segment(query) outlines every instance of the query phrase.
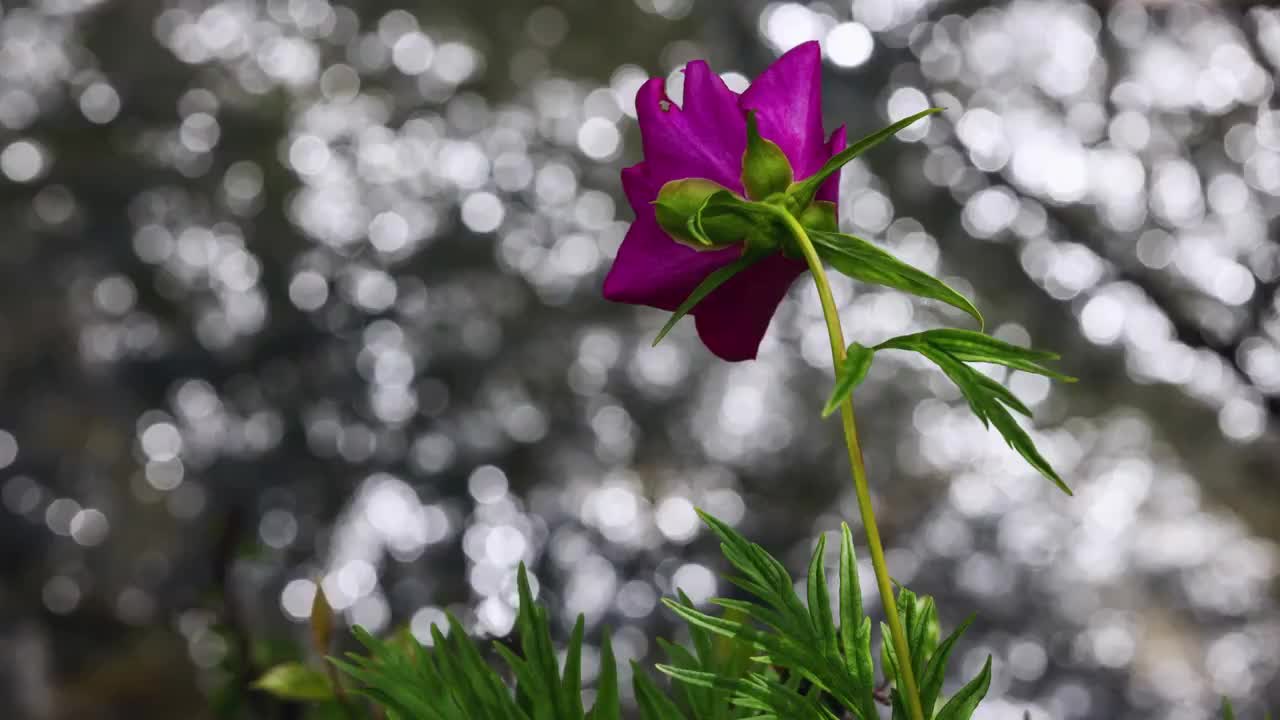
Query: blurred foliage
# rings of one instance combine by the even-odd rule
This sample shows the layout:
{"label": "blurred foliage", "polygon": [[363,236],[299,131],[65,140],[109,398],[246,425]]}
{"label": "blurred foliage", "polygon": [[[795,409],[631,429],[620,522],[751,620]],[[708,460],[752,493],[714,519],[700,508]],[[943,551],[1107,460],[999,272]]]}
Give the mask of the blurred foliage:
{"label": "blurred foliage", "polygon": [[[878,718],[877,702],[892,705],[894,718],[906,716],[896,689],[882,696],[898,674],[892,649],[885,643],[882,668],[889,679],[878,687],[872,660],[870,622],[863,610],[852,537],[846,525],[841,534],[838,611],[833,612],[823,562],[826,536],[819,537],[807,577],[808,608],[802,603],[783,564],[715,518],[701,516],[722,542],[721,549],[739,573],[732,581],[755,600],[713,599],[727,614],[721,618],[698,611],[685,595],[667,605],[688,623],[689,645],[662,644],[672,664],[657,667],[676,681],[674,698],[655,685],[638,663],[631,667],[641,717],[645,720],[714,720],[718,718],[805,718],[833,720],[851,716],[863,720]],[[353,628],[366,653],[347,653],[348,660],[330,660],[357,682],[358,691],[394,719],[467,720],[474,718],[526,718],[530,720],[620,720],[619,671],[607,632],[602,639],[591,708],[584,706],[583,667],[584,617],[579,616],[563,655],[557,653],[546,608],[535,602],[524,566],[519,567],[518,647],[492,643],[516,682],[513,689],[492,666],[457,619],[449,616],[446,626],[433,626],[428,648],[406,631],[381,641],[359,627]],[[899,601],[929,718],[940,720],[969,720],[990,685],[990,658],[978,675],[933,712],[944,683],[948,657],[968,622],[938,644],[938,614],[932,599],[901,589]],[[333,705],[340,681],[294,661],[270,669],[254,685],[280,698]]]}

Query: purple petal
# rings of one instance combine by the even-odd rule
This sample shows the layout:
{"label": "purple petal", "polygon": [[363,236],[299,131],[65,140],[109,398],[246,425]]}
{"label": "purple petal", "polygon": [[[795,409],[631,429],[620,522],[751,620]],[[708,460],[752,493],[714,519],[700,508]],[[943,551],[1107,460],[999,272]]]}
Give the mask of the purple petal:
{"label": "purple petal", "polygon": [[[836,172],[821,185],[814,197],[818,200],[827,201],[838,204],[838,199],[840,176],[841,172]],[[842,125],[833,132],[826,146],[826,153],[828,158],[844,150],[847,144],[846,127]]]}
{"label": "purple petal", "polygon": [[713,353],[726,361],[738,361],[754,359],[764,335],[778,306],[784,298],[791,284],[806,268],[805,263],[777,254],[763,260],[735,276],[705,298],[692,310],[700,338]]}
{"label": "purple petal", "polygon": [[656,198],[659,185],[649,176],[647,161],[622,170],[623,188],[636,215],[605,279],[603,293],[610,301],[647,305],[667,310],[675,310],[708,274],[739,257],[740,248],[732,248],[710,252],[700,252],[672,240],[657,223],[651,201]]}
{"label": "purple petal", "polygon": [[703,61],[694,61],[686,65],[683,106],[678,106],[666,95],[664,78],[651,78],[637,92],[636,105],[648,175],[659,188],[669,180],[693,177],[705,178],[740,192],[741,159],[745,148],[745,121],[737,105],[738,96]]}
{"label": "purple petal", "polygon": [[821,112],[821,50],[816,40],[801,44],[787,52],[765,70],[744,92],[738,100],[741,110],[754,110],[762,137],[777,143],[791,161],[796,179],[802,179],[814,173],[827,158]]}

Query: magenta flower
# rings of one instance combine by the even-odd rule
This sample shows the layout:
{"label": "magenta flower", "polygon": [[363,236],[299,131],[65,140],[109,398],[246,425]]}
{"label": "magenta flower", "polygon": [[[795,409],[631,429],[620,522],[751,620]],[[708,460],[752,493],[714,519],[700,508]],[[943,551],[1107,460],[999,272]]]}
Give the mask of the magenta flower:
{"label": "magenta flower", "polygon": [[[622,171],[623,188],[636,215],[603,286],[608,300],[675,310],[708,275],[741,257],[740,245],[702,252],[674,240],[658,223],[652,203],[666,182],[693,177],[710,180],[740,195],[745,194],[741,178],[747,139],[746,113],[753,111],[760,135],[780,147],[792,166],[796,182],[811,176],[847,143],[843,126],[825,140],[821,111],[821,55],[818,43],[810,41],[787,52],[762,73],[741,95],[730,90],[703,60],[686,65],[683,103],[679,107],[666,96],[664,79],[652,78],[643,85],[635,98],[645,160]],[[775,311],[794,280],[807,268],[804,262],[775,253],[727,280],[692,309],[700,338],[713,353],[729,362],[753,359]],[[816,197],[820,200],[837,201],[838,173],[824,182]]]}

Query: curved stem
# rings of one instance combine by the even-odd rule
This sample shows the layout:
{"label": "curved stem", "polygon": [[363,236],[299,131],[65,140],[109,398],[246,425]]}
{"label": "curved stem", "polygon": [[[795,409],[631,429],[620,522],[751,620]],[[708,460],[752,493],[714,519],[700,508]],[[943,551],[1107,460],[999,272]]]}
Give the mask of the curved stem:
{"label": "curved stem", "polygon": [[[897,660],[899,678],[911,720],[925,720],[906,637],[899,615],[876,520],[874,515],[861,448],[859,442],[851,397],[846,397],[840,407],[843,426],[862,523],[866,533],[879,593],[884,607]],[[845,360],[845,343],[840,321],[822,263],[805,230],[789,212],[779,209],[777,216],[787,225],[813,276],[827,325],[834,366],[837,370]]]}

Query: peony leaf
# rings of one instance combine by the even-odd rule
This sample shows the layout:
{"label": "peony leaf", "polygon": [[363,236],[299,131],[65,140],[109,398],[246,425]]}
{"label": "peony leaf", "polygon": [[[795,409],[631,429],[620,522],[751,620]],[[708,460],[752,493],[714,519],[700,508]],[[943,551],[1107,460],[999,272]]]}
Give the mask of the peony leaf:
{"label": "peony leaf", "polygon": [[802,181],[795,184],[788,192],[796,200],[799,207],[807,207],[813,199],[824,181],[854,159],[919,120],[942,111],[942,108],[929,108],[894,123],[857,141],[831,158],[814,174]]}
{"label": "peony leaf", "polygon": [[893,288],[919,296],[941,301],[959,309],[973,317],[981,327],[984,322],[981,314],[969,300],[936,278],[898,259],[891,254],[867,241],[852,235],[812,230],[809,234],[820,256],[843,274],[861,281]]}
{"label": "peony leaf", "polygon": [[[992,362],[1024,364],[1052,377],[1058,375],[1025,358],[1048,358],[1046,353],[1019,348],[991,338],[980,340],[977,333],[950,331],[929,331],[921,333],[893,338],[877,346],[875,350],[898,349],[917,352],[936,364],[956,385],[968,402],[974,414],[987,427],[994,425],[1009,445],[1035,469],[1069,495],[1071,491],[1040,453],[1027,433],[1010,414],[1009,408],[1028,416],[1032,413],[1012,392],[989,377],[969,366],[962,358],[976,358],[968,362]],[[948,346],[959,351],[959,356],[947,350]]]}
{"label": "peony leaf", "polygon": [[875,349],[863,346],[855,342],[849,345],[845,359],[837,371],[835,386],[822,412],[823,418],[831,415],[849,395],[856,386],[865,378],[874,357]]}
{"label": "peony leaf", "polygon": [[970,720],[979,703],[985,696],[990,684],[991,674],[991,660],[989,656],[979,675],[966,685],[948,701],[936,716],[936,720]]}
{"label": "peony leaf", "polygon": [[797,216],[798,221],[805,229],[829,232],[838,232],[838,223],[836,213],[836,205],[829,201],[814,201]]}
{"label": "peony leaf", "polygon": [[979,332],[960,329],[936,329],[917,334],[923,340],[945,351],[957,359],[967,362],[982,362],[1002,365],[1018,370],[1041,375],[1065,382],[1076,382],[1075,378],[1057,372],[1043,366],[1041,362],[1056,360],[1060,357],[1056,353],[1019,347]]}
{"label": "peony leaf", "polygon": [[922,706],[927,716],[931,716],[941,692],[945,676],[947,662],[954,645],[973,621],[972,615],[966,620],[938,646],[929,659],[928,664],[922,677],[920,689]]}

